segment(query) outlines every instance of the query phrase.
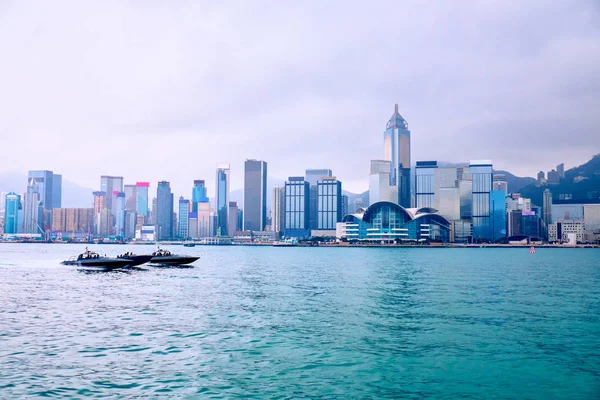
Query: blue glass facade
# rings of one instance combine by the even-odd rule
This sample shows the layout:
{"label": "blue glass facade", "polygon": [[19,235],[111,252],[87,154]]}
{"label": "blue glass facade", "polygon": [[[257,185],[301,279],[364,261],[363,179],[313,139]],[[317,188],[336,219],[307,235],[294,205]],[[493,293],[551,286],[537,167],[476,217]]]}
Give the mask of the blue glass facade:
{"label": "blue glass facade", "polygon": [[171,239],[173,234],[173,195],[170,188],[170,183],[166,181],[162,181],[158,183],[157,192],[157,202],[156,229],[158,240],[164,240]]}
{"label": "blue glass facade", "polygon": [[493,174],[491,161],[472,161],[470,165],[470,170],[472,178],[472,213],[471,215],[473,227],[473,239],[475,242],[492,240],[493,237],[491,224],[490,211],[491,204],[490,199],[490,193],[492,190]]}
{"label": "blue glass facade", "polygon": [[387,123],[384,135],[384,159],[391,162],[390,181],[390,186],[398,186],[398,203],[404,207],[411,207],[411,191],[410,177],[411,159],[410,138],[411,134],[409,130],[406,122],[398,112],[398,106],[396,103],[394,113]]}
{"label": "blue glass facade", "polygon": [[437,168],[437,161],[417,161],[415,171],[415,191],[416,207],[434,207],[435,201],[435,177],[434,173]]}
{"label": "blue glass facade", "polygon": [[388,202],[378,202],[368,207],[363,213],[355,214],[344,217],[346,236],[347,240],[378,241],[422,241],[431,240],[445,242],[449,242],[450,236],[450,222],[436,213],[434,209],[430,208],[406,209],[394,203]]}
{"label": "blue glass facade", "polygon": [[217,218],[216,227],[216,236],[228,236],[229,202],[229,191],[230,185],[229,176],[230,172],[229,165],[222,165],[217,168],[216,183],[216,220]]}
{"label": "blue glass facade", "polygon": [[326,179],[317,182],[317,230],[335,230],[337,222],[340,222],[343,216],[342,213],[342,187],[341,182],[335,179]]}
{"label": "blue glass facade", "polygon": [[490,193],[491,226],[491,228],[493,241],[497,241],[507,237],[507,216],[505,208],[506,201],[505,200],[506,195],[504,190],[492,190]]}
{"label": "blue glass facade", "polygon": [[142,215],[147,218],[149,214],[149,205],[148,198],[149,186],[149,182],[136,182],[136,192],[137,196],[136,207],[136,211],[138,215]]}
{"label": "blue glass facade", "polygon": [[[245,160],[244,191],[244,206],[243,229],[253,231],[262,231],[265,229],[267,220],[267,210],[266,206],[267,200],[267,162],[260,160]],[[233,219],[238,216],[232,216]]]}
{"label": "blue glass facade", "polygon": [[[183,199],[182,196],[179,200],[178,213],[178,227],[177,236],[182,239],[187,239],[189,236],[189,232],[190,204],[189,200]],[[197,213],[195,213],[196,217],[197,219]]]}
{"label": "blue glass facade", "polygon": [[13,192],[9,192],[5,197],[5,217],[4,234],[15,234],[19,233],[19,211],[22,208],[21,203],[21,196]]}
{"label": "blue glass facade", "polygon": [[192,192],[192,212],[198,212],[198,203],[202,202],[203,203],[209,202],[209,199],[207,195],[207,189],[205,185],[205,180],[194,180],[194,184]]}
{"label": "blue glass facade", "polygon": [[309,230],[309,220],[310,186],[309,182],[305,181],[303,177],[290,177],[285,183],[285,204],[284,208],[285,216],[285,230]]}

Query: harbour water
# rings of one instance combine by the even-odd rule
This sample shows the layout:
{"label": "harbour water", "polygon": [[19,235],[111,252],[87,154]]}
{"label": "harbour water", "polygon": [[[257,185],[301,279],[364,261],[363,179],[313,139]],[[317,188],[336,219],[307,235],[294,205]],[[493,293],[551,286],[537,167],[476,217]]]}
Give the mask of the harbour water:
{"label": "harbour water", "polygon": [[[539,249],[531,255],[528,249],[420,249],[227,247],[169,247],[174,252],[202,255],[192,268],[153,268],[124,272],[85,272],[58,263],[84,250],[82,245],[0,244],[0,398],[232,398],[461,398],[600,399],[600,249]],[[139,253],[152,251],[154,247],[93,245],[89,249],[110,255],[131,251]]]}

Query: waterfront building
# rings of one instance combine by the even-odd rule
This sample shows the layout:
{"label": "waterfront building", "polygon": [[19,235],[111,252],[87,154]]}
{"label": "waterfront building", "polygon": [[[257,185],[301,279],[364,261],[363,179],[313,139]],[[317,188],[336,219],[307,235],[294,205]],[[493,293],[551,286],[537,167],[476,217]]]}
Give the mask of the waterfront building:
{"label": "waterfront building", "polygon": [[150,217],[151,224],[156,224],[157,208],[157,199],[156,197],[152,199],[152,204],[151,208]]}
{"label": "waterfront building", "polygon": [[189,237],[191,237],[189,233],[189,222],[190,204],[189,200],[185,199],[181,196],[179,200],[178,207],[178,222],[177,237],[181,239],[186,239]]}
{"label": "waterfront building", "polygon": [[285,212],[284,233],[286,237],[294,237],[301,238],[310,236],[309,218],[310,198],[310,186],[309,182],[305,181],[303,177],[290,177],[285,183],[285,190],[284,194],[285,198],[284,212]]}
{"label": "waterfront building", "polygon": [[456,221],[451,221],[451,230],[452,228],[451,237],[451,242],[456,243],[470,243],[472,240],[472,222],[465,220],[458,220]]}
{"label": "waterfront building", "polygon": [[406,241],[411,242],[432,241],[449,242],[451,226],[450,222],[438,214],[436,209],[428,207],[406,209],[398,204],[391,202],[379,202],[370,205],[367,209],[344,217],[342,225],[338,225],[336,231],[340,234],[339,238],[354,241],[393,242],[401,242]]}
{"label": "waterfront building", "polygon": [[94,217],[94,227],[95,225],[94,233],[97,235],[105,235],[107,234],[101,231],[101,225],[102,211],[106,208],[105,203],[106,205],[106,192],[100,191],[93,192],[94,199],[93,203]]}
{"label": "waterfront building", "polygon": [[585,240],[588,242],[597,242],[600,238],[600,204],[584,204],[584,221],[586,236]]}
{"label": "waterfront building", "polygon": [[390,179],[391,161],[383,160],[371,160],[369,180],[369,199],[371,203],[383,201],[398,202],[398,187],[390,185]]}
{"label": "waterfront building", "polygon": [[575,236],[577,243],[583,242],[585,235],[585,226],[583,221],[579,220],[558,220],[552,223],[548,227],[548,242],[557,242],[562,243],[569,242],[569,238],[570,234]]}
{"label": "waterfront building", "polygon": [[171,192],[170,183],[166,181],[159,181],[157,189],[157,205],[156,220],[155,224],[156,228],[156,232],[158,240],[168,240],[172,238],[173,228],[173,193]]}
{"label": "waterfront building", "polygon": [[285,216],[284,211],[285,189],[284,187],[274,186],[272,193],[272,230],[278,233],[284,230],[284,218]]}
{"label": "waterfront building", "polygon": [[241,231],[242,227],[238,225],[238,213],[239,209],[238,207],[238,203],[234,201],[229,201],[229,207],[228,214],[230,217],[228,221],[228,228],[229,236],[233,236],[237,231]]}
{"label": "waterfront building", "polygon": [[215,224],[212,220],[214,215],[214,210],[210,206],[210,202],[197,202],[197,224],[198,238],[205,238],[210,237],[214,235]]}
{"label": "waterfront building", "polygon": [[144,225],[140,230],[136,230],[135,240],[140,241],[154,242],[156,239],[156,227],[153,225]]}
{"label": "waterfront building", "polygon": [[199,225],[198,224],[198,213],[196,212],[189,212],[188,215],[188,236],[191,238],[196,239],[199,237],[198,230]]}
{"label": "waterfront building", "polygon": [[317,185],[320,180],[324,178],[332,176],[332,169],[306,169],[305,174],[305,180],[309,182],[310,188],[310,194],[309,219],[309,226],[311,230],[317,229]]}
{"label": "waterfront building", "polygon": [[93,231],[94,223],[94,208],[57,208],[53,210],[52,221],[52,231],[54,235],[60,232],[63,237],[71,236],[79,238],[85,237]]}
{"label": "waterfront building", "polygon": [[[348,208],[349,203],[349,199],[347,195],[343,194],[342,196],[342,213],[341,211],[342,218],[349,213]],[[343,191],[341,192],[343,193]]]}
{"label": "waterfront building", "polygon": [[115,230],[114,232],[117,237],[123,238],[125,231],[125,208],[126,196],[124,192],[117,192],[116,190],[113,194],[114,200],[113,200],[115,224]]}
{"label": "waterfront building", "polygon": [[98,217],[97,227],[97,236],[109,236],[111,232],[110,232],[113,226],[113,218],[110,209],[104,207],[101,211]]}
{"label": "waterfront building", "polygon": [[435,207],[435,178],[434,173],[437,168],[437,161],[417,161],[415,169],[415,191],[416,207]]}
{"label": "waterfront building", "polygon": [[473,204],[473,183],[470,179],[468,180],[460,180],[458,184],[459,185],[460,203],[460,220],[471,220]]}
{"label": "waterfront building", "polygon": [[[549,189],[545,189],[543,195],[543,222],[546,230],[548,227],[552,222],[552,195]],[[547,232],[546,235],[547,237]]]}
{"label": "waterfront building", "polygon": [[137,208],[137,185],[133,184],[127,184],[129,185],[124,185],[125,201],[125,210],[128,211],[133,211],[135,212]]}
{"label": "waterfront building", "polygon": [[494,190],[490,191],[490,216],[491,240],[496,242],[507,237],[507,217],[505,207],[505,199],[506,197],[505,190],[501,189],[502,190]]}
{"label": "waterfront building", "polygon": [[137,214],[143,216],[145,221],[147,221],[149,216],[149,190],[150,182],[137,182],[136,185],[137,200],[136,203],[136,210]]}
{"label": "waterfront building", "polygon": [[479,160],[470,162],[470,169],[472,180],[472,212],[471,217],[473,225],[473,239],[476,241],[484,241],[491,240],[492,236],[490,214],[490,193],[492,189],[492,162],[488,160]]}
{"label": "waterfront building", "polygon": [[216,189],[215,193],[216,197],[216,229],[215,236],[227,236],[228,222],[229,217],[228,212],[229,208],[230,182],[230,164],[217,164],[216,179]]}
{"label": "waterfront building", "polygon": [[504,174],[494,174],[493,177],[493,190],[499,190],[504,192],[504,196],[508,196],[508,185],[506,179],[506,175]]}
{"label": "waterfront building", "polygon": [[551,209],[552,219],[552,223],[555,223],[560,220],[567,220],[582,221],[584,218],[584,205],[581,203],[575,203],[572,201],[560,201],[558,200],[552,204]]}
{"label": "waterfront building", "polygon": [[[260,160],[247,159],[244,164],[245,168],[244,183],[244,216],[243,229],[253,231],[262,231],[265,229],[267,216],[267,162]],[[233,218],[237,215],[237,205],[235,214],[228,213]]]}
{"label": "waterfront building", "polygon": [[439,189],[435,194],[435,203],[433,208],[438,209],[438,214],[450,221],[461,220],[461,201],[459,187],[444,187]]}
{"label": "waterfront building", "polygon": [[395,103],[394,113],[387,123],[384,135],[384,159],[391,162],[390,175],[390,186],[398,186],[398,198],[397,202],[404,207],[410,207],[411,203],[411,191],[410,178],[411,158],[410,139],[411,135],[407,123],[398,112],[398,105]]}
{"label": "waterfront building", "polygon": [[342,220],[342,184],[334,177],[323,177],[317,184],[317,230],[336,230],[336,224]]}
{"label": "waterfront building", "polygon": [[10,192],[5,195],[4,212],[4,234],[15,234],[19,233],[19,227],[20,223],[19,216],[19,211],[22,209],[21,196],[13,192]]}
{"label": "waterfront building", "polygon": [[538,240],[541,239],[541,220],[535,211],[531,210],[532,211],[522,211],[522,220],[521,225],[522,235]]}
{"label": "waterfront building", "polygon": [[124,214],[125,218],[124,231],[123,237],[125,240],[129,240],[135,237],[135,233],[137,224],[137,215],[136,211],[131,211],[125,210]]}

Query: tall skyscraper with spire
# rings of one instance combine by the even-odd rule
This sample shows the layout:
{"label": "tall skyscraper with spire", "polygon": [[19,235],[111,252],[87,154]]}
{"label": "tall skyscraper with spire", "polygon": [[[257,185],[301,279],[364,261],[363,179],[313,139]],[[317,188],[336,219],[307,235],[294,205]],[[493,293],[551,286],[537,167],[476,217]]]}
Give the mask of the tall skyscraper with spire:
{"label": "tall skyscraper with spire", "polygon": [[387,123],[384,135],[384,159],[391,162],[390,173],[390,186],[398,186],[398,203],[405,208],[411,207],[411,187],[410,176],[411,160],[410,133],[407,123],[398,111],[398,104],[395,104],[394,113]]}

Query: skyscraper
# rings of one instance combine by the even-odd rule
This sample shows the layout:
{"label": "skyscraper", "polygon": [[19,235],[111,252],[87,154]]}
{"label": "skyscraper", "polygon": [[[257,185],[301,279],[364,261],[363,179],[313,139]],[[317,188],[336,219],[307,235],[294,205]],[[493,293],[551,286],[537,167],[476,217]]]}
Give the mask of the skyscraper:
{"label": "skyscraper", "polygon": [[113,192],[115,216],[115,235],[122,238],[125,233],[125,208],[126,196],[124,192],[118,192]]}
{"label": "skyscraper", "polygon": [[97,235],[106,235],[107,233],[102,230],[102,226],[108,226],[108,221],[104,221],[101,219],[106,218],[106,213],[102,213],[106,208],[106,192],[98,191],[93,192],[94,199],[93,206],[95,233]]}
{"label": "skyscraper", "polygon": [[230,217],[228,221],[228,231],[230,236],[233,236],[237,231],[242,230],[239,228],[241,228],[238,224],[238,203],[234,201],[230,201],[229,204],[229,209],[228,214]]}
{"label": "skyscraper", "polygon": [[492,162],[489,160],[470,161],[470,170],[472,177],[472,212],[473,236],[474,240],[488,240],[492,239],[491,223],[490,218],[490,209],[491,205],[490,198],[490,193],[492,189]]}
{"label": "skyscraper", "polygon": [[506,175],[504,174],[494,174],[493,177],[493,190],[499,190],[504,192],[504,196],[508,196],[508,185],[506,179]]}
{"label": "skyscraper", "polygon": [[102,175],[101,178],[101,186],[100,191],[107,193],[105,207],[111,211],[111,215],[115,216],[113,205],[113,196],[110,195],[114,192],[123,192],[123,177],[116,177],[112,176]]}
{"label": "skyscraper", "polygon": [[31,178],[27,187],[27,191],[25,200],[24,233],[35,234],[44,232],[44,221],[43,214],[44,210],[41,198],[40,188],[35,178]]}
{"label": "skyscraper", "polygon": [[310,205],[309,210],[309,226],[311,230],[317,229],[317,185],[320,180],[326,177],[332,177],[332,169],[306,169],[305,174],[305,180],[309,182],[310,188],[310,197],[309,201]]}
{"label": "skyscraper", "polygon": [[317,202],[317,230],[335,230],[337,222],[341,222],[343,216],[342,213],[342,184],[334,177],[324,177],[318,181],[317,188],[318,201]]}
{"label": "skyscraper", "polygon": [[149,195],[148,195],[150,183],[148,182],[137,182],[136,185],[137,198],[136,205],[136,210],[138,215],[144,216],[144,219],[147,220],[149,215]]}
{"label": "skyscraper", "polygon": [[4,207],[5,215],[4,234],[17,234],[19,231],[19,211],[22,207],[21,202],[21,196],[13,192],[9,192],[5,197],[5,203]]}
{"label": "skyscraper", "polygon": [[305,181],[303,177],[290,177],[285,183],[285,236],[305,237],[310,235],[309,221],[310,201],[309,195],[310,191],[310,186],[309,182]]}
{"label": "skyscraper", "polygon": [[398,203],[402,206],[408,208],[411,206],[410,176],[411,160],[410,138],[411,134],[407,123],[398,112],[398,104],[395,104],[394,113],[387,123],[384,135],[384,159],[391,162],[390,177],[390,185],[398,187]]}
{"label": "skyscraper", "polygon": [[164,240],[171,239],[173,231],[173,195],[170,187],[170,183],[166,181],[159,181],[157,188],[157,202],[156,223],[155,223],[158,240]]}
{"label": "skyscraper", "polygon": [[124,185],[125,201],[125,210],[135,212],[137,208],[137,185],[131,184],[127,185]]}
{"label": "skyscraper", "polygon": [[285,188],[277,186],[273,188],[272,197],[272,230],[275,232],[279,232],[283,231],[285,222],[284,217],[285,217],[284,212]]}
{"label": "skyscraper", "polygon": [[398,199],[398,195],[397,186],[390,186],[390,176],[391,162],[384,160],[371,160],[369,180],[369,202],[372,204],[382,201],[397,203]]}
{"label": "skyscraper", "polygon": [[42,207],[46,210],[50,210],[61,207],[62,176],[54,174],[52,171],[44,170],[34,170],[28,172],[28,182],[30,182],[32,178],[35,179],[40,197],[39,201],[41,202]]}
{"label": "skyscraper", "polygon": [[560,163],[562,164],[557,165],[556,170],[558,174],[561,179],[565,177],[565,174],[564,163]]}
{"label": "skyscraper", "polygon": [[415,175],[416,183],[415,191],[416,207],[435,207],[435,177],[434,173],[437,168],[437,161],[416,161]]}
{"label": "skyscraper", "polygon": [[216,208],[216,236],[228,236],[228,217],[230,186],[230,164],[217,164],[216,179],[216,202],[215,200]]}
{"label": "skyscraper", "polygon": [[182,239],[186,239],[190,237],[189,232],[189,222],[190,204],[189,200],[185,199],[181,196],[179,200],[178,209],[178,225],[177,236]]}
{"label": "skyscraper", "polygon": [[540,186],[546,183],[546,180],[544,171],[539,171],[537,175],[538,186],[539,184]]}
{"label": "skyscraper", "polygon": [[[548,228],[552,222],[552,194],[549,189],[545,189],[543,195],[543,220],[546,234]],[[546,236],[547,239],[547,233]]]}
{"label": "skyscraper", "polygon": [[260,160],[245,160],[245,167],[244,192],[244,220],[243,229],[253,231],[263,231],[266,225],[267,211],[266,203],[267,195],[267,162]]}
{"label": "skyscraper", "polygon": [[506,194],[504,190],[490,190],[490,224],[491,238],[494,242],[507,237],[507,219],[505,207],[505,202]]}
{"label": "skyscraper", "polygon": [[209,199],[207,195],[207,189],[205,185],[205,180],[194,180],[194,184],[192,192],[192,212],[198,212],[198,202],[209,202]]}

